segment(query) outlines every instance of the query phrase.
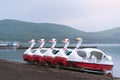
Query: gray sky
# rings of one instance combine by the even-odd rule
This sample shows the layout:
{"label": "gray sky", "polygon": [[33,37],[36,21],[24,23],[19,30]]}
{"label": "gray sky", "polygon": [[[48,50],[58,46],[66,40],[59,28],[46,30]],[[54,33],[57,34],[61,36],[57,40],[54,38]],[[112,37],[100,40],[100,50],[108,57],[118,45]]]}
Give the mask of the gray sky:
{"label": "gray sky", "polygon": [[20,20],[40,23],[45,22],[61,24],[67,25],[80,30],[89,32],[98,31],[109,29],[117,27],[120,27],[120,0],[0,0],[0,20],[5,19],[15,19]]}

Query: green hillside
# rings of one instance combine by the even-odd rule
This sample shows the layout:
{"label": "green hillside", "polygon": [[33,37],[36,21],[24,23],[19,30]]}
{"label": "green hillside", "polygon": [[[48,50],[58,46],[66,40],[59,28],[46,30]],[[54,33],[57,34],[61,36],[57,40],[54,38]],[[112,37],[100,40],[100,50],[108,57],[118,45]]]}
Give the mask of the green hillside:
{"label": "green hillside", "polygon": [[86,34],[83,32],[72,28],[64,25],[53,24],[49,23],[34,23],[26,22],[15,20],[11,20],[5,19],[7,20],[1,20],[0,23],[0,39],[3,40],[9,41],[7,40],[14,41],[23,41],[21,42],[27,41],[32,38],[37,39],[37,40],[41,38],[44,38],[48,40],[52,38],[55,38],[61,40],[65,38],[68,38],[73,39],[80,36],[84,36],[85,37],[84,35]]}
{"label": "green hillside", "polygon": [[107,30],[99,32],[85,32],[77,30],[65,25],[56,24],[48,23],[37,23],[27,22],[15,20],[6,19],[4,20],[0,20],[0,40],[9,41],[17,41],[26,42],[31,39],[33,38],[37,40],[41,38],[45,38],[46,40],[50,40],[51,38],[55,38],[59,41],[64,40],[62,39],[67,38],[71,39],[71,41],[75,41],[73,40],[77,37],[82,37],[84,42],[87,43],[120,43],[120,27],[118,28]]}
{"label": "green hillside", "polygon": [[101,42],[102,43],[120,43],[120,27],[116,28],[111,29],[98,32],[95,32],[89,33],[89,37],[92,37],[93,41],[95,41],[97,43]]}

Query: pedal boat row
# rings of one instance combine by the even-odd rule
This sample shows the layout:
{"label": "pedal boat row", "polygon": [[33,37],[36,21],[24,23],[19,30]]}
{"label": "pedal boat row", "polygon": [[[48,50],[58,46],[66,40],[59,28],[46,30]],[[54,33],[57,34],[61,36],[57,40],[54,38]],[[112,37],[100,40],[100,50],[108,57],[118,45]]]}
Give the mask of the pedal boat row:
{"label": "pedal boat row", "polygon": [[40,46],[36,49],[32,49],[35,44],[35,40],[33,39],[29,41],[31,44],[31,46],[24,52],[23,57],[24,61],[26,61],[30,63],[41,64],[47,64],[53,66],[53,65],[55,66],[56,65],[68,67],[73,67],[83,69],[90,70],[107,71],[111,71],[113,67],[113,64],[112,57],[106,54],[102,51],[98,49],[94,48],[87,48],[79,49],[80,46],[82,42],[82,38],[76,38],[77,42],[77,44],[74,49],[68,49],[68,44],[69,46],[70,40],[68,39],[64,39],[62,42],[66,43],[65,44],[63,48],[55,48],[55,46],[57,42],[58,41],[54,38],[49,41],[53,45],[49,48],[43,48],[43,47],[45,43],[45,39],[41,39],[38,41],[40,44]]}

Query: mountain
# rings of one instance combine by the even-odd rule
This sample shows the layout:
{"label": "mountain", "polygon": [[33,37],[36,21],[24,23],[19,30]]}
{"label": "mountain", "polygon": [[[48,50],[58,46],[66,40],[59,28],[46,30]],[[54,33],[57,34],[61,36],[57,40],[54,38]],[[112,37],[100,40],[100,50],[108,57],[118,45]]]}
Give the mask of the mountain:
{"label": "mountain", "polygon": [[94,32],[88,33],[90,38],[91,37],[93,38],[91,39],[97,43],[101,42],[102,43],[120,43],[120,27],[115,28],[111,29],[98,32]]}
{"label": "mountain", "polygon": [[52,38],[55,38],[61,40],[65,38],[68,38],[73,39],[77,37],[85,35],[85,32],[80,31],[67,26],[63,25],[48,23],[34,23],[21,21],[15,20],[4,19],[6,20],[1,20],[0,23],[0,39],[3,40],[19,41],[27,41],[32,38],[37,39],[37,40],[41,38],[44,38],[48,40]]}
{"label": "mountain", "polygon": [[50,40],[51,38],[55,38],[59,41],[63,40],[64,38],[68,38],[73,42],[76,37],[82,37],[84,42],[87,43],[120,43],[120,39],[119,34],[120,34],[119,30],[120,32],[120,27],[118,28],[107,30],[99,32],[86,32],[80,31],[78,30],[65,25],[56,24],[50,23],[37,23],[27,22],[16,20],[6,19],[4,20],[0,20],[0,40],[9,41],[17,41],[26,42],[31,39],[33,38],[37,40],[41,38],[45,38],[46,40]]}

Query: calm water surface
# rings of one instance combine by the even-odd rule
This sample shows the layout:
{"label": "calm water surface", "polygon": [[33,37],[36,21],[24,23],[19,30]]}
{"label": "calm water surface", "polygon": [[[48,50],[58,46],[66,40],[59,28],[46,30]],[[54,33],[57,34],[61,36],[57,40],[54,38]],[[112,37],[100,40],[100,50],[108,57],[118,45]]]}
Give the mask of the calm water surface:
{"label": "calm water surface", "polygon": [[[96,46],[107,54],[112,56],[114,64],[113,71],[113,76],[116,77],[120,77],[120,44],[91,44],[95,46]],[[0,49],[0,59],[4,59],[12,61],[23,62],[24,62],[22,56],[23,58],[23,54],[25,50],[26,49],[18,50],[13,50],[9,49],[5,50],[4,48],[4,50]],[[92,45],[90,44],[83,44],[86,45]]]}

